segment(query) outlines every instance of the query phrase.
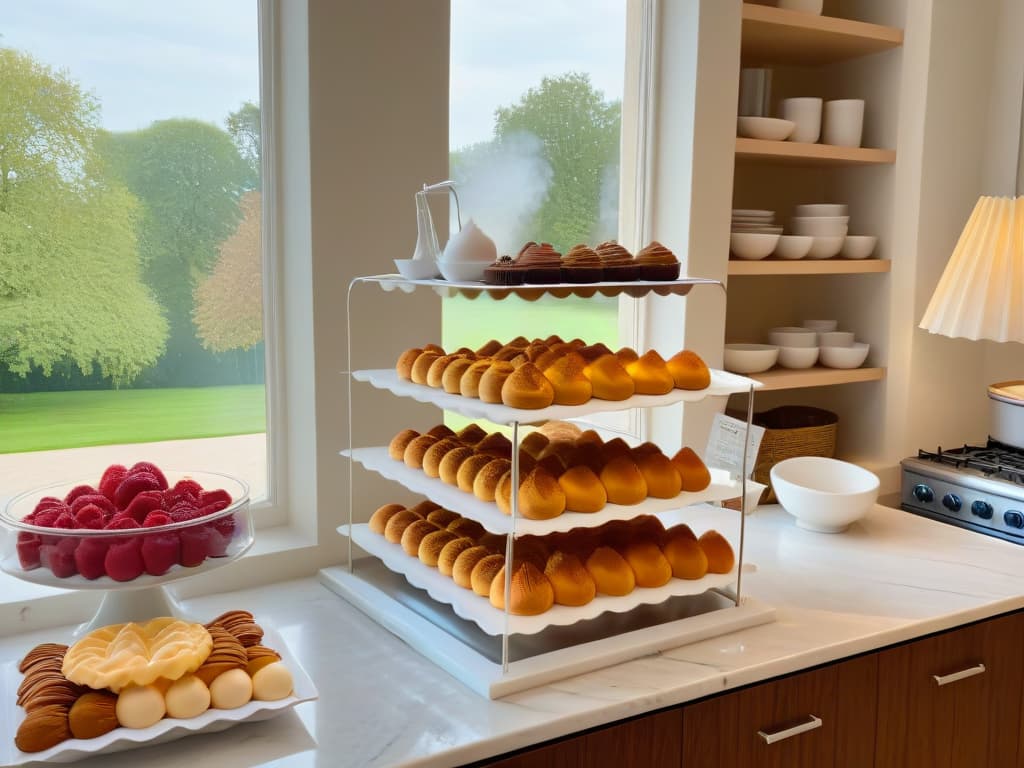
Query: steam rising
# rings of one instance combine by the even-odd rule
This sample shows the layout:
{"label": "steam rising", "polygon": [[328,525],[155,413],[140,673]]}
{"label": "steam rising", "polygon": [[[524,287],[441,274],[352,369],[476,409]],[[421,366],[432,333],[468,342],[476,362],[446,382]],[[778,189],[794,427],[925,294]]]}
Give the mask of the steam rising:
{"label": "steam rising", "polygon": [[553,177],[553,171],[543,154],[543,142],[533,134],[522,132],[505,136],[502,140],[474,146],[463,151],[452,173],[458,187],[464,222],[471,218],[496,243],[498,254],[515,254],[529,238],[531,222],[544,203]]}
{"label": "steam rising", "polygon": [[605,166],[602,172],[598,208],[598,219],[595,224],[591,238],[591,242],[595,244],[618,237],[619,225],[618,217],[619,213],[619,165],[616,163]]}

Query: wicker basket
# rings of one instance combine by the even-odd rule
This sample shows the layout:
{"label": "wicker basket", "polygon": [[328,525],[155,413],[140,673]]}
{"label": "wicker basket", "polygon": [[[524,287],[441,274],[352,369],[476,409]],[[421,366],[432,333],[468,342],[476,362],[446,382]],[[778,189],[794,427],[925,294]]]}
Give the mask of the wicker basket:
{"label": "wicker basket", "polygon": [[[782,406],[763,412],[754,414],[753,423],[766,429],[760,447],[754,469],[754,479],[769,486],[762,496],[761,503],[775,503],[777,499],[770,483],[770,469],[782,460],[798,456],[810,456],[833,457],[835,452],[838,416],[830,411],[807,406]],[[746,413],[730,411],[729,415],[745,421]]]}

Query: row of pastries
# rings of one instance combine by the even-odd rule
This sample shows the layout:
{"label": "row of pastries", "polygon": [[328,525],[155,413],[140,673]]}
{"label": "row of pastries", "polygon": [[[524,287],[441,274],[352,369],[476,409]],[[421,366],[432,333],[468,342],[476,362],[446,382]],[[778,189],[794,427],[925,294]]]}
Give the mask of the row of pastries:
{"label": "row of pastries", "polygon": [[[520,445],[518,511],[527,519],[544,520],[569,512],[591,513],[599,511],[608,503],[633,506],[649,498],[674,498],[683,492],[699,492],[709,487],[711,474],[694,450],[685,447],[669,458],[653,442],[631,447],[619,437],[606,442],[593,430],[551,439],[540,429],[525,436]],[[495,502],[503,513],[511,514],[512,478],[512,442],[500,432],[488,433],[474,423],[457,432],[440,423],[423,434],[411,429],[402,430],[388,443],[389,456],[480,499]]]}
{"label": "row of pastries", "polygon": [[593,398],[612,401],[626,400],[635,394],[664,395],[675,389],[701,391],[710,385],[710,371],[702,359],[692,351],[683,350],[665,361],[654,349],[641,355],[627,346],[615,352],[603,344],[592,344],[576,339],[567,342],[556,336],[531,341],[521,336],[505,344],[493,339],[474,351],[465,346],[447,354],[442,347],[433,344],[405,350],[396,362],[396,373],[403,379],[488,403],[503,404],[510,407],[535,410],[553,405],[581,405]]}
{"label": "row of pastries", "polygon": [[[715,530],[708,530],[698,538],[685,523],[666,529],[657,517],[643,514],[629,521],[613,521],[602,526],[540,536],[522,536],[514,540],[509,612],[515,615],[540,615],[556,605],[584,606],[598,595],[623,596],[637,589],[665,586],[672,578],[699,579],[709,573],[730,573],[736,562],[729,542]],[[487,532],[480,524],[426,500],[408,509],[400,504],[387,504],[375,510],[368,525],[371,531],[401,545],[405,553],[451,578],[457,585],[488,599],[495,608],[505,609],[506,536]]]}

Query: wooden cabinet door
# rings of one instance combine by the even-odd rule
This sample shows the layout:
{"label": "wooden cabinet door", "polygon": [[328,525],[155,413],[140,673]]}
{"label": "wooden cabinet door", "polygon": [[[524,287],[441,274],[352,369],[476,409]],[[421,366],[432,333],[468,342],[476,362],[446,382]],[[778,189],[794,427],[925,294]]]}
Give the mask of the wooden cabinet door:
{"label": "wooden cabinet door", "polygon": [[917,641],[880,653],[876,768],[1001,768],[1016,765],[1021,713],[1021,687],[1024,680],[1024,614],[1014,614]]}
{"label": "wooden cabinet door", "polygon": [[492,762],[486,763],[481,768],[583,768],[580,759],[580,749],[583,737],[573,737]]}
{"label": "wooden cabinet door", "polygon": [[870,768],[874,743],[875,703],[877,660],[873,655],[857,659],[763,684],[685,707],[683,717],[683,768]]}

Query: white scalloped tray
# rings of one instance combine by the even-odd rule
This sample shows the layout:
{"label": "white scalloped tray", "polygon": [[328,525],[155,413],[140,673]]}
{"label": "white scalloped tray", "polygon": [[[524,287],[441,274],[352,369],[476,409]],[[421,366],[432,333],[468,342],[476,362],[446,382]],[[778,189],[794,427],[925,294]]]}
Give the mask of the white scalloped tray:
{"label": "white scalloped tray", "polygon": [[[409,467],[402,462],[391,459],[386,446],[340,451],[341,455],[350,456],[364,467],[400,484],[414,492],[422,494],[443,507],[480,522],[486,529],[494,533],[512,533],[512,519],[501,512],[495,503],[483,501],[437,478],[428,477],[422,470]],[[532,520],[519,517],[516,522],[516,533],[542,535],[570,530],[579,527],[596,527],[613,520],[629,520],[641,514],[653,514],[705,502],[721,501],[741,496],[740,483],[730,480],[727,470],[711,468],[712,484],[700,493],[683,492],[673,499],[648,498],[642,503],[635,505],[608,504],[601,511],[594,513],[565,512],[558,517],[547,520]]]}
{"label": "white scalloped tray", "polygon": [[553,405],[542,409],[519,409],[499,404],[486,403],[480,400],[447,393],[443,389],[417,384],[400,378],[394,369],[355,370],[352,375],[357,381],[366,382],[379,389],[458,413],[468,418],[485,419],[497,424],[509,425],[513,423],[528,424],[575,418],[595,413],[665,406],[681,402],[696,402],[710,396],[724,396],[748,392],[752,385],[755,389],[764,386],[759,382],[727,371],[711,370],[711,384],[705,390],[693,391],[676,389],[665,395],[636,395],[623,401],[610,401],[593,398],[586,403],[576,406]]}
{"label": "white scalloped tray", "polygon": [[[405,553],[401,545],[389,542],[383,537],[370,531],[367,524],[352,525],[352,539],[359,546],[382,561],[390,570],[402,574],[414,586],[425,590],[433,599],[451,606],[457,615],[476,624],[487,634],[497,636],[505,632],[505,613],[493,607],[488,599],[456,585],[453,580]],[[736,568],[727,574],[709,574],[700,580],[684,580],[673,578],[664,586],[656,588],[636,588],[629,595],[617,597],[599,595],[587,605],[579,607],[555,606],[543,614],[536,616],[508,616],[508,634],[535,634],[551,626],[565,626],[597,617],[606,612],[622,613],[647,604],[659,604],[671,597],[700,594],[709,589],[726,586],[736,581]],[[337,529],[344,536],[349,536],[349,526],[343,525]]]}
{"label": "white scalloped tray", "polygon": [[95,739],[70,739],[48,750],[36,753],[23,753],[14,745],[14,736],[24,716],[24,711],[16,705],[14,694],[22,678],[17,661],[6,663],[0,670],[4,700],[0,705],[0,768],[4,768],[36,762],[67,763],[102,754],[107,754],[164,743],[195,734],[219,732],[242,722],[255,722],[272,718],[301,703],[318,699],[318,693],[312,681],[291,653],[280,636],[270,628],[264,627],[264,643],[280,653],[283,661],[292,673],[294,682],[294,694],[288,698],[276,701],[252,701],[236,710],[222,710],[210,709],[198,717],[187,720],[166,718],[146,729],[119,728]]}
{"label": "white scalloped tray", "polygon": [[397,274],[384,274],[356,278],[351,285],[358,283],[377,283],[385,291],[399,290],[409,293],[420,287],[430,288],[443,297],[449,297],[460,293],[473,297],[483,293],[491,295],[494,299],[500,299],[512,294],[535,295],[546,293],[563,298],[570,295],[589,297],[597,293],[607,296],[615,296],[623,293],[636,298],[652,293],[663,296],[688,294],[692,287],[700,285],[716,285],[725,289],[720,281],[704,278],[682,277],[673,281],[606,281],[582,284],[570,283],[542,284],[525,284],[517,286],[492,285],[479,281],[447,281],[441,278],[417,280],[411,280]]}

